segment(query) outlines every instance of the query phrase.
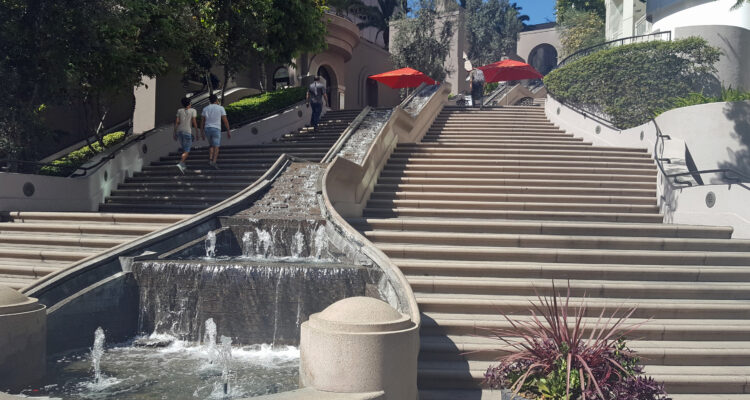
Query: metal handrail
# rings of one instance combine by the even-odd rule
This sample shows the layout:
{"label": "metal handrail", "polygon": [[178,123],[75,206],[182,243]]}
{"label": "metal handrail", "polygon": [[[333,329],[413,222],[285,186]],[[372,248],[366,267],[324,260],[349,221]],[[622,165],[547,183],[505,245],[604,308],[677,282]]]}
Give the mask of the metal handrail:
{"label": "metal handrail", "polygon": [[[750,183],[750,177],[741,172],[728,168],[723,168],[706,170],[702,170],[674,173],[667,173],[663,166],[663,162],[671,162],[670,160],[659,157],[657,152],[660,141],[663,149],[665,140],[671,140],[670,135],[664,135],[658,125],[655,119],[650,120],[654,124],[657,138],[654,144],[654,151],[653,155],[658,167],[661,172],[672,186],[677,188],[692,187],[693,183],[689,181],[681,180],[678,177],[687,176],[691,176],[707,174],[716,174],[721,173],[723,178],[733,182],[727,182],[729,185],[734,184],[749,190],[750,188],[746,183]],[[730,174],[735,175],[730,177]]]}
{"label": "metal handrail", "polygon": [[[646,42],[654,40],[658,40],[671,41],[671,31],[664,31],[643,35],[639,35],[613,40],[605,42],[579,50],[563,59],[555,68],[555,69],[559,68],[572,61],[597,51],[602,48],[612,45],[619,46],[625,44],[641,42]],[[651,37],[655,39],[643,40],[638,39],[643,39]],[[666,39],[660,38],[666,35]]]}

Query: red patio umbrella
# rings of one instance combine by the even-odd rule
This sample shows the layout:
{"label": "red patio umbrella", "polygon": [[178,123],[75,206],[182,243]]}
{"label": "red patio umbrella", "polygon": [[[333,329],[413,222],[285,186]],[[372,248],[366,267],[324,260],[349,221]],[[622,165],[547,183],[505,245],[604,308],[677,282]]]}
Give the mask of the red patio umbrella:
{"label": "red patio umbrella", "polygon": [[485,78],[485,82],[489,83],[491,82],[508,81],[528,79],[540,79],[544,77],[530,65],[525,63],[509,59],[508,59],[479,67],[477,68],[483,71]]}
{"label": "red patio umbrella", "polygon": [[369,76],[369,78],[385,84],[394,89],[418,87],[421,83],[425,83],[433,85],[436,83],[433,79],[421,72],[409,67]]}

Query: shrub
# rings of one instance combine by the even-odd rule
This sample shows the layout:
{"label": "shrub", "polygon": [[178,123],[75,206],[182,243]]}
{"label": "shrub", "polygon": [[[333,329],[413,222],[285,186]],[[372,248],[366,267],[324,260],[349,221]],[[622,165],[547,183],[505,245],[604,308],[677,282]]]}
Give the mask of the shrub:
{"label": "shrub", "polygon": [[85,146],[68,154],[56,160],[52,161],[51,165],[45,166],[40,169],[39,173],[43,175],[62,176],[68,176],[74,172],[81,166],[96,155],[113,146],[121,142],[125,139],[125,132],[117,132],[105,135],[102,139],[104,147],[98,142],[92,143],[91,146]]}
{"label": "shrub", "polygon": [[750,100],[750,91],[743,91],[738,89],[734,89],[730,88],[722,88],[721,95],[717,96],[709,96],[702,93],[698,93],[694,92],[687,95],[688,96],[673,98],[671,101],[669,108],[657,111],[653,114],[655,116],[671,109],[716,102],[733,102]]}
{"label": "shrub", "polygon": [[621,129],[633,127],[647,122],[656,111],[668,109],[672,99],[686,96],[692,92],[703,92],[718,88],[718,82],[713,74],[721,53],[718,49],[709,46],[705,40],[700,38],[688,38],[671,42],[655,41],[625,45],[597,52],[574,61],[548,74],[544,79],[544,83],[550,93],[562,102],[569,102],[594,113],[607,115],[614,125]]}
{"label": "shrub", "polygon": [[[639,325],[627,325],[626,321],[636,309],[629,309],[618,317],[619,309],[607,318],[603,310],[594,326],[587,326],[583,319],[587,310],[585,304],[580,305],[571,319],[569,314],[570,286],[564,301],[555,291],[554,281],[551,299],[538,296],[539,304],[532,304],[532,318],[528,321],[516,321],[505,316],[512,328],[490,330],[492,336],[511,346],[512,353],[500,358],[499,366],[492,366],[486,371],[484,383],[492,389],[507,388],[539,398],[559,400],[578,399],[601,399],[666,400],[667,396],[662,385],[648,378],[638,376],[643,370],[638,358],[626,345],[623,337]],[[583,332],[588,329],[592,330],[586,339]]]}
{"label": "shrub", "polygon": [[269,114],[292,105],[305,99],[306,88],[302,87],[293,87],[272,92],[268,92],[261,94],[245,98],[230,104],[225,107],[229,121],[234,124],[252,120]]}

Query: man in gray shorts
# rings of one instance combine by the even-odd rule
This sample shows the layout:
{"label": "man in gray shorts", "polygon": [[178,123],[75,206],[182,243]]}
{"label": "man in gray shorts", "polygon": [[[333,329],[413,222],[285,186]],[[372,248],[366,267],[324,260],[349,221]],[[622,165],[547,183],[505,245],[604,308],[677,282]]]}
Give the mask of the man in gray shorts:
{"label": "man in gray shorts", "polygon": [[192,132],[193,126],[197,130],[198,128],[196,120],[197,113],[195,109],[192,109],[190,99],[183,97],[181,101],[183,108],[178,109],[175,122],[173,136],[174,139],[179,141],[181,152],[182,150],[181,160],[176,165],[180,172],[184,174],[186,169],[185,162],[191,149],[193,141],[195,137]]}
{"label": "man in gray shorts", "polygon": [[218,97],[213,94],[208,98],[211,104],[205,107],[202,112],[201,129],[203,138],[207,139],[209,144],[209,165],[215,169],[219,169],[217,163],[221,138],[221,122],[226,127],[228,139],[231,139],[231,131],[224,107],[218,104]]}

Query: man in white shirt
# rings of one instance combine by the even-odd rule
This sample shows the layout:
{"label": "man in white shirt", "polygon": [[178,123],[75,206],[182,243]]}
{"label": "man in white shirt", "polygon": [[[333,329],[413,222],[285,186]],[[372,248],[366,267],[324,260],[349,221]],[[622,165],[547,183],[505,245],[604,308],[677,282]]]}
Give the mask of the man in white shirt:
{"label": "man in white shirt", "polygon": [[203,138],[208,140],[209,146],[209,165],[215,169],[219,169],[217,163],[221,138],[221,122],[226,127],[228,139],[231,139],[231,131],[224,107],[218,104],[218,97],[213,94],[208,98],[211,104],[203,109],[202,114],[201,127]]}
{"label": "man in white shirt", "polygon": [[185,162],[190,152],[193,141],[195,137],[192,133],[192,128],[194,127],[197,133],[198,128],[196,120],[197,113],[195,109],[192,109],[190,99],[183,97],[181,101],[183,108],[178,109],[175,122],[173,134],[173,139],[179,141],[182,152],[181,160],[176,165],[182,174],[184,174],[186,169]]}

